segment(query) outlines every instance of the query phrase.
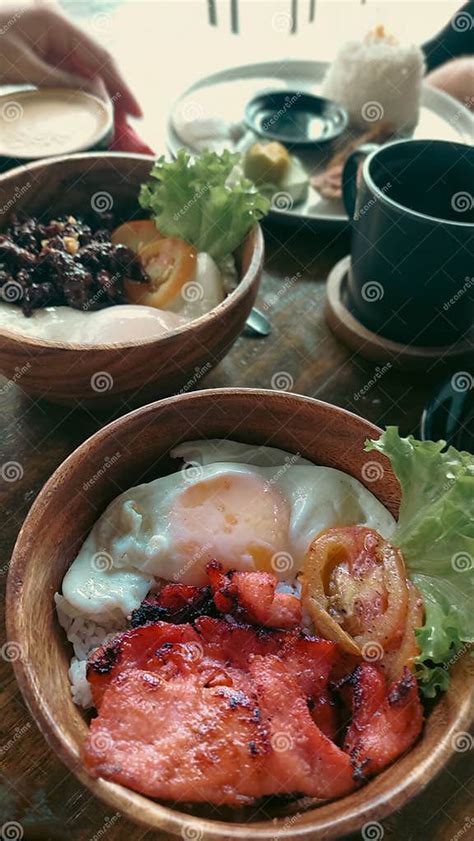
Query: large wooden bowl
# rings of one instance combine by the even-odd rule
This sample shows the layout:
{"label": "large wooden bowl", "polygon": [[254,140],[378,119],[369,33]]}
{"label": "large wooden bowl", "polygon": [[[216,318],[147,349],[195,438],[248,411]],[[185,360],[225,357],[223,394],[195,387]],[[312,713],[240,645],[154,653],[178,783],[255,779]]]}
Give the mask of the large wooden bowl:
{"label": "large wooden bowl", "polygon": [[[260,226],[254,226],[236,255],[240,281],[237,289],[212,311],[187,325],[174,330],[161,338],[110,345],[91,346],[21,337],[0,326],[0,372],[33,395],[67,405],[75,405],[78,401],[90,406],[124,405],[129,408],[180,390],[189,391],[226,354],[242,330],[257,294],[263,264],[264,246]],[[23,211],[47,220],[64,213],[80,215],[90,211],[92,203],[108,210],[112,204],[117,223],[146,215],[139,208],[137,198],[139,186],[149,175],[154,159],[145,155],[110,153],[91,153],[74,155],[45,160],[11,170],[0,177],[0,208],[4,208],[0,221],[0,231],[5,228],[11,215]]]}
{"label": "large wooden bowl", "polygon": [[[202,807],[188,808],[160,803],[113,783],[91,777],[82,767],[79,750],[88,730],[85,719],[71,699],[67,672],[71,651],[54,613],[53,597],[84,538],[108,503],[122,490],[176,468],[167,457],[170,448],[183,441],[199,438],[226,437],[244,442],[273,445],[304,456],[319,464],[341,469],[367,484],[365,477],[376,476],[367,486],[392,513],[397,514],[400,490],[386,460],[374,452],[369,456],[362,450],[366,437],[378,437],[380,430],[364,420],[341,409],[309,398],[264,390],[226,389],[205,391],[169,398],[132,412],[102,429],[74,452],[53,475],[36,500],[19,535],[10,567],[7,593],[8,635],[19,656],[14,663],[18,682],[34,719],[58,756],[94,794],[127,817],[150,828],[187,839],[248,839],[254,841],[261,839],[332,839],[378,820],[404,804],[428,783],[466,736],[470,715],[470,698],[466,664],[462,658],[453,669],[450,690],[430,709],[421,738],[410,752],[359,791],[332,803],[267,801],[264,808],[233,810]],[[383,470],[363,468],[369,460],[378,462]],[[365,838],[381,838],[381,834],[370,834],[366,826]]]}

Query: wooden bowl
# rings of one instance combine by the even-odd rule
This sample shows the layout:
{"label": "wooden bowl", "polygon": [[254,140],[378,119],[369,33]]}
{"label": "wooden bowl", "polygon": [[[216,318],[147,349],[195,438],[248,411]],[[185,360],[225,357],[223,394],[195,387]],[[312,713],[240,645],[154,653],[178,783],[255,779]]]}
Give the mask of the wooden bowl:
{"label": "wooden bowl", "polygon": [[[227,353],[243,328],[257,294],[263,263],[264,249],[262,232],[258,224],[248,235],[236,255],[240,281],[237,289],[212,311],[160,338],[96,346],[57,342],[21,336],[0,327],[0,372],[16,383],[21,370],[21,388],[32,395],[66,405],[75,405],[78,401],[92,407],[122,405],[129,408],[180,390],[188,391]],[[110,153],[91,153],[66,156],[37,162],[11,170],[0,177],[0,208],[9,208],[2,216],[2,227],[6,227],[10,215],[22,211],[48,219],[64,213],[81,215],[90,210],[92,200],[99,207],[110,209],[112,205],[118,223],[127,219],[147,215],[139,209],[137,198],[139,186],[149,175],[154,159],[146,155]]]}
{"label": "wooden bowl", "polygon": [[[72,701],[67,673],[71,650],[55,616],[53,596],[89,530],[107,505],[121,491],[173,469],[166,453],[181,441],[218,437],[279,447],[304,456],[319,464],[341,469],[367,484],[365,477],[377,476],[367,486],[394,515],[398,512],[399,488],[386,460],[375,452],[368,455],[362,450],[366,437],[378,437],[381,431],[367,421],[336,407],[303,396],[262,390],[226,389],[204,391],[165,399],[131,413],[111,423],[85,442],[59,467],[38,496],[22,528],[11,561],[7,592],[8,638],[18,647],[15,668],[17,679],[33,717],[56,754],[95,795],[128,818],[146,826],[185,839],[252,839],[333,839],[387,815],[419,792],[446,762],[469,725],[471,707],[465,657],[453,667],[450,690],[434,704],[427,717],[422,737],[410,752],[361,789],[340,800],[321,804],[309,799],[300,802],[266,801],[265,808],[233,810],[159,803],[116,784],[91,777],[82,767],[79,750],[88,730],[85,718]],[[378,462],[384,469],[374,472],[363,468],[369,460]]]}

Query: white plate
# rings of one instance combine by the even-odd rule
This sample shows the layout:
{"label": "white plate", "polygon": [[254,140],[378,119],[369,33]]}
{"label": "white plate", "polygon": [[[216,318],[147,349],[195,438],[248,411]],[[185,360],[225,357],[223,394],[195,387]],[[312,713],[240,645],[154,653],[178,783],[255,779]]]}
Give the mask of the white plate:
{"label": "white plate", "polygon": [[[198,81],[185,91],[175,102],[168,120],[167,145],[171,154],[176,155],[178,149],[184,146],[173,128],[172,115],[179,109],[186,109],[190,120],[195,116],[220,117],[227,122],[238,123],[242,121],[245,105],[251,97],[264,90],[287,89],[320,93],[321,84],[328,67],[328,62],[286,60],[240,66],[219,72]],[[423,85],[419,121],[413,135],[417,138],[441,139],[472,144],[474,136],[474,117],[461,103],[442,91]],[[276,218],[290,221],[301,220],[321,224],[346,224],[348,219],[341,200],[326,200],[310,187],[307,200],[290,209],[274,209],[270,214]],[[299,155],[314,174],[323,165],[328,153],[312,152]]]}

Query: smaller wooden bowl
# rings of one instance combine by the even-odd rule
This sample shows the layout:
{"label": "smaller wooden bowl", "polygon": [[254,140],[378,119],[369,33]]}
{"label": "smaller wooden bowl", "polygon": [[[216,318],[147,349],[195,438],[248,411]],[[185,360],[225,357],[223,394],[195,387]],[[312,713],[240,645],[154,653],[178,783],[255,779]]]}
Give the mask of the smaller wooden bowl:
{"label": "smaller wooden bowl", "polygon": [[299,802],[274,798],[259,806],[236,810],[200,805],[190,808],[183,804],[159,803],[114,783],[90,777],[82,765],[79,751],[88,731],[85,717],[72,701],[67,671],[72,651],[55,616],[53,596],[91,527],[111,500],[123,490],[178,468],[167,456],[172,447],[183,441],[201,438],[228,438],[249,443],[274,446],[303,456],[319,464],[341,469],[363,482],[395,516],[399,505],[399,486],[386,460],[375,452],[369,457],[383,468],[368,485],[366,465],[369,458],[362,448],[367,437],[378,437],[381,430],[366,421],[339,408],[302,396],[262,390],[218,389],[169,398],[137,410],[104,427],[68,457],[40,492],[20,532],[10,566],[7,591],[8,636],[19,652],[14,664],[17,680],[34,719],[55,752],[84,785],[115,810],[155,831],[187,839],[222,841],[237,839],[252,841],[312,841],[337,838],[399,809],[434,777],[466,735],[471,715],[471,695],[467,654],[453,667],[451,685],[428,712],[422,736],[412,750],[361,789],[337,801],[321,803],[309,798]]}
{"label": "smaller wooden bowl", "polygon": [[[32,395],[65,405],[74,405],[79,402],[90,407],[106,407],[121,404],[129,408],[172,393],[192,390],[201,379],[228,351],[241,332],[257,295],[263,263],[264,249],[262,230],[258,225],[251,230],[235,256],[240,278],[239,287],[216,308],[185,326],[178,328],[159,338],[96,346],[57,342],[20,336],[0,326],[0,372],[15,382],[21,370],[21,388]],[[149,175],[154,160],[146,155],[111,153],[91,153],[66,156],[42,161],[17,168],[0,177],[0,206],[10,209],[2,218],[2,228],[8,224],[8,217],[21,211],[48,219],[63,214],[81,215],[90,210],[92,201],[113,210],[118,222],[145,215],[139,208],[137,198],[140,185]]]}

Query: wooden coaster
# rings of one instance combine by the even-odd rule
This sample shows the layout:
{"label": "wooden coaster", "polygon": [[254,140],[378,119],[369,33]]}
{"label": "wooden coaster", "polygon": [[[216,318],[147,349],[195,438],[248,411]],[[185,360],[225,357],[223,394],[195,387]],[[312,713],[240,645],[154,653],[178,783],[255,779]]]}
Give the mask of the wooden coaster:
{"label": "wooden coaster", "polygon": [[342,342],[365,358],[384,363],[389,362],[396,366],[408,369],[424,369],[428,363],[443,359],[449,363],[456,363],[473,356],[474,346],[474,337],[465,339],[454,344],[443,346],[418,346],[399,343],[379,335],[365,327],[347,307],[347,285],[350,256],[348,255],[338,262],[331,271],[327,283],[327,295],[325,309],[325,318],[331,330]]}

